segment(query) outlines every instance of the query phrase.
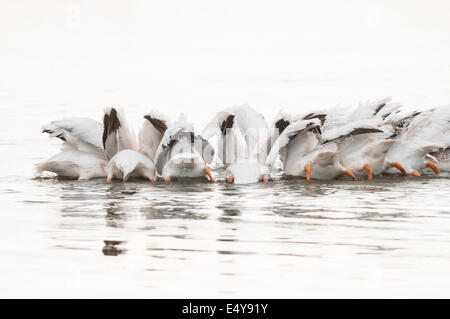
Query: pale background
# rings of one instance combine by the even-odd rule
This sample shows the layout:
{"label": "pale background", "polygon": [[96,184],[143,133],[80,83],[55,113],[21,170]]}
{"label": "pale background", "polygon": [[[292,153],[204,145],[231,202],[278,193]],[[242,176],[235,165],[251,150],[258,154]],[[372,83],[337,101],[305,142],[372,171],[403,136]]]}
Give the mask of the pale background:
{"label": "pale background", "polygon": [[1,0],[0,9],[0,68],[1,108],[9,107],[25,93],[30,106],[37,98],[67,115],[88,115],[100,118],[102,107],[109,105],[122,105],[131,114],[139,114],[155,107],[173,116],[184,110],[199,128],[220,108],[236,104],[249,103],[271,120],[280,106],[290,111],[330,106],[339,103],[349,104],[368,99],[391,96],[411,109],[447,104],[450,100],[450,3],[444,0],[422,1],[415,0],[401,1],[229,1],[139,1],[78,1],[74,0],[12,1]]}
{"label": "pale background", "polygon": [[141,125],[143,114],[153,107],[173,117],[184,111],[200,130],[220,108],[248,102],[271,121],[279,108],[295,112],[391,96],[409,109],[450,104],[450,1],[228,1],[128,1],[0,0],[0,279],[0,297],[10,297],[320,297],[449,297],[450,269],[448,176],[415,178],[383,177],[372,181],[350,181],[314,182],[280,180],[281,171],[275,172],[273,183],[236,186],[209,183],[173,184],[136,182],[108,184],[102,179],[87,182],[31,179],[33,165],[57,153],[61,143],[40,133],[40,125],[62,117],[85,116],[101,119],[103,106],[123,106],[135,128]]}

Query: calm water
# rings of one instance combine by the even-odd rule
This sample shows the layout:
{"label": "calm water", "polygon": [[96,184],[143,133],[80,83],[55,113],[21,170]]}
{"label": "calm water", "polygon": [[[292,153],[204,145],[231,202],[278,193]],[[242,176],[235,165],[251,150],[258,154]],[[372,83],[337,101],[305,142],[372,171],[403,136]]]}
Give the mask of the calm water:
{"label": "calm water", "polygon": [[402,296],[449,297],[450,277],[450,200],[448,191],[450,184],[449,176],[416,178],[390,177],[377,178],[373,182],[359,181],[306,182],[300,179],[280,179],[281,171],[275,172],[275,182],[267,184],[242,185],[212,184],[201,181],[153,184],[137,181],[107,184],[104,180],[79,181],[51,179],[36,180],[31,178],[31,165],[57,152],[59,143],[39,134],[39,127],[45,119],[63,116],[49,108],[45,111],[29,107],[27,117],[22,117],[22,109],[10,108],[6,118],[10,125],[3,128],[0,144],[0,194],[2,208],[0,218],[0,296],[5,297],[320,297]]}
{"label": "calm water", "polygon": [[32,178],[32,165],[57,153],[60,143],[40,133],[40,126],[51,120],[76,116],[100,119],[105,106],[123,105],[131,122],[137,127],[146,111],[156,107],[173,118],[184,111],[200,130],[221,108],[248,102],[270,121],[281,106],[288,112],[305,113],[313,109],[391,96],[408,110],[450,104],[449,1],[334,1],[282,1],[276,5],[269,1],[173,2],[153,1],[53,1],[46,3],[31,1],[2,1],[0,9],[0,297],[346,297],[450,297],[450,176],[386,177],[368,181],[310,182],[280,179],[281,171],[275,172],[274,183],[241,186],[192,181],[153,184],[139,181],[107,184],[105,180],[78,181]]}

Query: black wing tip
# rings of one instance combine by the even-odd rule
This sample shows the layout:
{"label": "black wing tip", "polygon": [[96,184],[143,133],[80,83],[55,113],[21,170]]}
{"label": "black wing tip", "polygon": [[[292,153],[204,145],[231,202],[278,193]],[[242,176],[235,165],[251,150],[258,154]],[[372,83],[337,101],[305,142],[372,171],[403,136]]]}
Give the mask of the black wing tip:
{"label": "black wing tip", "polygon": [[388,104],[385,102],[383,102],[377,106],[374,112],[374,115],[376,115]]}
{"label": "black wing tip", "polygon": [[319,135],[323,135],[322,134],[321,126],[318,124],[314,122],[311,122],[307,124],[306,128],[307,130]]}
{"label": "black wing tip", "polygon": [[107,112],[105,108],[104,117],[104,121],[107,120],[109,120],[111,118],[117,118],[117,110],[113,107],[111,107]]}
{"label": "black wing tip", "polygon": [[387,97],[377,102],[379,103],[377,107],[375,108],[373,116],[377,115],[392,99],[392,97]]}
{"label": "black wing tip", "polygon": [[291,124],[291,122],[290,121],[282,119],[279,119],[275,124],[275,126],[278,130],[280,135],[285,129],[287,129],[285,128]]}
{"label": "black wing tip", "polygon": [[164,133],[167,129],[167,125],[165,121],[153,117],[149,115],[145,115],[144,118],[145,119],[149,121],[159,132]]}
{"label": "black wing tip", "polygon": [[383,133],[383,131],[379,129],[373,128],[355,128],[350,132],[346,134],[342,135],[330,140],[326,140],[321,144],[324,144],[338,140],[344,138],[362,134],[371,133]]}
{"label": "black wing tip", "polygon": [[104,127],[102,139],[103,143],[104,148],[105,147],[106,141],[108,136],[114,131],[118,130],[121,126],[120,120],[118,118],[116,109],[113,106],[110,110],[109,114],[105,112],[103,122]]}
{"label": "black wing tip", "polygon": [[[60,139],[65,142],[67,141],[65,137],[64,138],[64,133],[60,133],[60,134],[53,136]],[[42,133],[52,134],[56,131],[48,129],[44,129],[43,128]]]}
{"label": "black wing tip", "polygon": [[316,118],[320,120],[322,125],[324,124],[326,120],[327,114],[323,113],[317,113],[319,114],[314,113],[310,113],[303,117],[303,120],[308,120]]}
{"label": "black wing tip", "polygon": [[368,133],[381,133],[384,131],[376,128],[357,128],[350,132],[350,135],[356,135]]}
{"label": "black wing tip", "polygon": [[226,129],[232,128],[234,124],[234,120],[235,116],[234,114],[230,114],[222,123],[220,129],[221,129],[222,135],[226,135]]}

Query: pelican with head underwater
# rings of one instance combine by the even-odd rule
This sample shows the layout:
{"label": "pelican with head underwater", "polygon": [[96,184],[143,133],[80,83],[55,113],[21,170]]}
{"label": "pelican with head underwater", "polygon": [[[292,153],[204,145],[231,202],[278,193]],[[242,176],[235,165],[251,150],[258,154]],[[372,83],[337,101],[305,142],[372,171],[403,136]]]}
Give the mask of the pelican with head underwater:
{"label": "pelican with head underwater", "polygon": [[270,167],[266,164],[266,160],[268,153],[273,145],[269,128],[263,116],[248,105],[241,105],[227,108],[217,113],[210,123],[203,130],[202,135],[205,139],[209,139],[214,136],[217,137],[217,152],[218,162],[225,167],[225,178],[228,183],[245,184],[259,182],[268,182],[270,178]]}
{"label": "pelican with head underwater", "polygon": [[[36,165],[36,175],[40,176],[46,171],[65,177],[84,179],[104,177],[110,182],[115,178],[126,182],[130,177],[146,179],[154,182],[159,178],[168,182],[173,179],[200,177],[215,181],[210,165],[225,167],[224,180],[229,183],[241,184],[270,181],[275,161],[279,159],[282,164],[284,175],[303,177],[307,179],[330,180],[346,176],[354,180],[366,178],[371,181],[377,175],[397,173],[415,176],[431,172],[438,174],[443,170],[450,170],[450,105],[419,112],[401,112],[400,105],[387,99],[365,102],[353,108],[334,107],[330,109],[295,115],[279,112],[270,126],[261,114],[248,105],[231,107],[218,112],[201,133],[197,134],[192,123],[188,122],[183,113],[175,122],[155,111],[146,114],[137,139],[121,108],[105,108],[102,123],[86,118],[72,118],[51,122],[43,126],[42,131],[63,141],[61,152],[48,160]],[[218,142],[215,149],[209,141],[214,136]]]}

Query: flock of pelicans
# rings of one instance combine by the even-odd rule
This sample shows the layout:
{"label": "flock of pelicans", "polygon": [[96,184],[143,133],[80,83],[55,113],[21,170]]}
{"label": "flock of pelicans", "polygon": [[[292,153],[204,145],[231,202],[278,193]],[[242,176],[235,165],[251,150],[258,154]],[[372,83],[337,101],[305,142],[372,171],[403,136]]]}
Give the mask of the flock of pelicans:
{"label": "flock of pelicans", "polygon": [[[159,177],[168,182],[175,178],[204,177],[214,182],[210,167],[225,166],[225,180],[230,183],[268,182],[271,178],[271,170],[277,158],[281,159],[285,176],[301,176],[307,179],[329,180],[347,176],[353,179],[366,178],[370,180],[375,176],[387,173],[419,176],[425,171],[437,174],[442,170],[450,171],[450,106],[440,107],[423,111],[405,112],[400,109],[400,105],[388,99],[362,103],[354,107],[346,108],[339,106],[306,114],[291,115],[280,111],[270,126],[263,116],[247,105],[228,108],[218,113],[200,134],[196,133],[192,124],[182,115],[174,122],[155,112],[144,116],[144,122],[137,138],[128,124],[122,111],[115,108],[105,108],[103,123],[88,118],[71,118],[50,122],[42,127],[42,131],[63,141],[61,152],[42,163],[36,164],[36,175],[41,176],[47,171],[65,177],[84,179],[105,177],[109,183],[114,179],[126,181],[129,177],[144,178],[154,183]],[[214,138],[217,146],[212,146]]]}

